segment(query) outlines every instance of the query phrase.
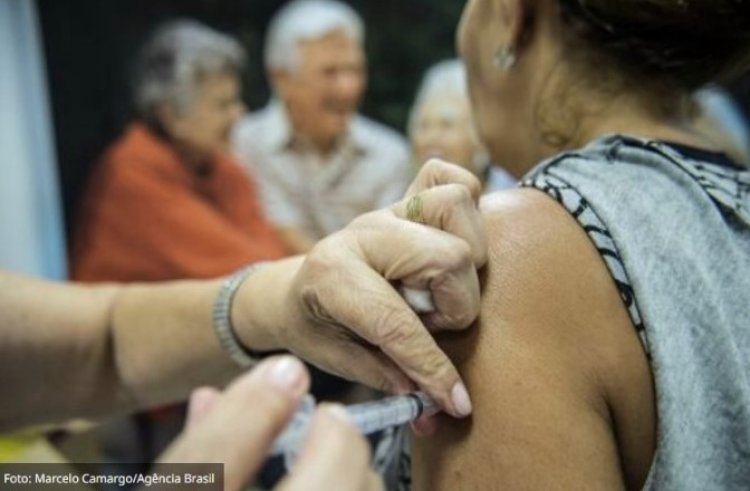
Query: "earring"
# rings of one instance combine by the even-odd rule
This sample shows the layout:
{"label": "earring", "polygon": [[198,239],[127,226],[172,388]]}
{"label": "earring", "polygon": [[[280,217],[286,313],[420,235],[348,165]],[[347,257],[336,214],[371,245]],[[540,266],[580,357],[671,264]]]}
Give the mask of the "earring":
{"label": "earring", "polygon": [[497,68],[504,72],[510,71],[515,65],[517,61],[515,50],[512,45],[501,45],[497,50],[494,57],[494,63]]}

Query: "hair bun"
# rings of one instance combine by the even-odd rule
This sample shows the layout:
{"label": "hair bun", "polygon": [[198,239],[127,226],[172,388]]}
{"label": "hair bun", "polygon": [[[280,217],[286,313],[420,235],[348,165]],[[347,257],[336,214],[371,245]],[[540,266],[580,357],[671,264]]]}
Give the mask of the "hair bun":
{"label": "hair bun", "polygon": [[615,2],[608,0],[559,0],[563,16],[578,33],[609,53],[626,68],[650,75],[667,76],[687,89],[693,89],[718,78],[732,76],[747,69],[750,63],[750,0],[622,0]]}

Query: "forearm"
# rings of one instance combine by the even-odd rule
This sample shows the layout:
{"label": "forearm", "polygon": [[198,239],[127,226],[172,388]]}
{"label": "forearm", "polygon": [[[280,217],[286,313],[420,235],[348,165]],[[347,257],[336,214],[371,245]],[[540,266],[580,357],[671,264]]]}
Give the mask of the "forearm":
{"label": "forearm", "polygon": [[[140,405],[150,405],[182,399],[194,387],[202,385],[222,385],[238,373],[239,369],[220,346],[212,324],[212,310],[221,280],[213,281],[185,281],[155,286],[143,285],[128,287],[119,295],[113,313],[113,332],[114,360],[125,386]],[[300,257],[270,263],[254,272],[239,287],[232,303],[231,321],[242,345],[257,351],[272,351],[284,348],[275,333],[291,322],[302,322],[291,307],[288,296],[294,276],[304,257]]]}
{"label": "forearm", "polygon": [[0,428],[6,429],[44,421],[58,421],[75,415],[92,400],[99,407],[130,406],[132,402],[120,383],[113,361],[112,338],[107,328],[113,304],[120,291],[118,286],[104,285],[93,288],[55,284],[0,272],[0,382],[0,389],[5,396],[0,409]]}
{"label": "forearm", "polygon": [[[44,421],[57,421],[80,416],[91,417],[156,405],[185,398],[191,389],[200,385],[222,385],[240,371],[220,347],[212,325],[212,308],[220,281],[185,281],[153,285],[63,285],[0,273],[0,390],[12,396],[0,408],[0,428],[12,428]],[[291,282],[274,276],[279,272],[293,276],[297,266],[285,261],[278,267],[272,264],[265,276],[266,283],[249,289],[241,288],[235,300],[233,319],[246,345],[260,349],[278,349],[275,338],[259,327],[273,329],[275,322],[286,322],[282,286]],[[245,317],[236,319],[240,310]]]}
{"label": "forearm", "polygon": [[150,285],[134,285],[123,288],[112,309],[110,332],[112,352],[112,362],[122,387],[131,397],[137,407],[146,407],[184,399],[192,388],[202,385],[222,385],[240,371],[221,349],[212,326],[212,307],[221,280],[210,281],[184,281]]}

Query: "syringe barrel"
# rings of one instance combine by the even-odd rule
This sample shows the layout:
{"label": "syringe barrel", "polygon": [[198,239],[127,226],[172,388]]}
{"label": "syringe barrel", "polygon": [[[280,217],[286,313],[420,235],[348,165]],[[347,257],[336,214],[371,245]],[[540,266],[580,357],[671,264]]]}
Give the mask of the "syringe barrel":
{"label": "syringe barrel", "polygon": [[315,398],[308,393],[303,399],[298,409],[285,429],[276,439],[271,451],[271,455],[280,455],[285,453],[300,446],[307,432],[310,421],[314,413],[316,405]]}
{"label": "syringe barrel", "polygon": [[[375,401],[348,406],[346,409],[354,425],[362,434],[367,435],[392,427],[401,425],[409,422],[424,414],[431,415],[439,411],[437,404],[428,396],[421,392],[416,392],[405,395],[389,397]],[[300,446],[307,432],[309,424],[315,409],[315,402],[312,396],[307,395],[287,427],[276,440],[270,455],[287,454]]]}
{"label": "syringe barrel", "polygon": [[376,401],[350,406],[346,409],[354,424],[362,434],[370,434],[390,427],[397,426],[410,422],[423,414],[434,414],[439,409],[433,400],[423,393],[418,392],[405,395],[389,397]]}

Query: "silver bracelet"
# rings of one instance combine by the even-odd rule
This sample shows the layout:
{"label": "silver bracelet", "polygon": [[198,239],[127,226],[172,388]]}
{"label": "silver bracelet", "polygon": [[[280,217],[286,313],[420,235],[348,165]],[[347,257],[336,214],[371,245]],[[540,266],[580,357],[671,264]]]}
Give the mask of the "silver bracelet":
{"label": "silver bracelet", "polygon": [[260,360],[260,354],[249,349],[242,345],[231,322],[231,310],[234,297],[238,289],[249,276],[269,262],[258,262],[242,268],[224,280],[219,289],[213,308],[213,325],[221,347],[239,366],[246,369],[255,366]]}

